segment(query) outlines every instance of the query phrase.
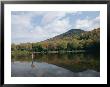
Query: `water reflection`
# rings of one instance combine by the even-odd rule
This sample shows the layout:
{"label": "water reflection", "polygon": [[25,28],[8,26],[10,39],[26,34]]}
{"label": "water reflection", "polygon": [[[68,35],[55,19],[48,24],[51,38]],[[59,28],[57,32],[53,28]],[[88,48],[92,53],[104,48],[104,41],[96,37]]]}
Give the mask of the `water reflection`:
{"label": "water reflection", "polygon": [[32,60],[31,67],[34,68],[35,67],[33,58]]}
{"label": "water reflection", "polygon": [[11,58],[11,63],[13,63],[13,65],[15,61],[14,57],[12,60]]}
{"label": "water reflection", "polygon": [[64,54],[53,54],[49,53],[51,54],[33,54],[29,56],[18,57],[20,56],[18,55],[12,57],[11,72],[11,76],[14,77],[99,77],[100,75],[100,58],[98,54],[80,53],[75,54],[77,53],[75,53],[71,54],[73,53],[66,54],[62,53]]}
{"label": "water reflection", "polygon": [[45,63],[56,65],[63,68],[67,69],[74,72],[78,72],[83,71],[89,69],[91,69],[99,72],[100,70],[100,58],[99,54],[96,54],[92,53],[94,54],[88,53],[55,53],[57,54],[53,53],[47,54],[43,54],[37,53],[39,54],[33,54],[29,56],[23,57],[18,57],[17,55],[13,57],[12,58],[13,61],[12,62],[13,64],[15,60],[16,61],[24,62],[22,61],[27,62],[31,62],[31,67],[34,68],[38,65],[35,65],[36,62]]}

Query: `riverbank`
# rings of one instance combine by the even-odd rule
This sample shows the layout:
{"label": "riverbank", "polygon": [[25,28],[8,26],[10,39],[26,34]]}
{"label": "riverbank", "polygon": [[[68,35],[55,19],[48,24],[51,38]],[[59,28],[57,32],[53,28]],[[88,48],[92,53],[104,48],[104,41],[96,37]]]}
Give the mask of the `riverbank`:
{"label": "riverbank", "polygon": [[34,53],[74,53],[83,52],[87,52],[84,50],[74,50],[72,51],[47,51],[35,52],[31,52]]}
{"label": "riverbank", "polygon": [[84,52],[88,52],[85,50],[78,50],[66,51],[60,50],[62,51],[43,51],[37,52],[25,51],[15,50],[17,51],[11,51],[11,53],[18,52],[31,53],[73,53]]}

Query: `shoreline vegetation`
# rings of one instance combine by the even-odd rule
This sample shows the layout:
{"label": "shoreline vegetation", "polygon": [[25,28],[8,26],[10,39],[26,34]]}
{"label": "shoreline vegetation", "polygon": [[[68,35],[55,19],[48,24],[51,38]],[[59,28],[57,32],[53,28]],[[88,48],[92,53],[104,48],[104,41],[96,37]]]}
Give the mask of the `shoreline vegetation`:
{"label": "shoreline vegetation", "polygon": [[[61,51],[41,51],[41,52],[31,52],[31,51],[27,51],[27,52],[29,52],[29,53],[80,53],[80,52],[83,53],[83,52],[88,52],[86,50],[73,50],[73,51],[63,51],[62,49]],[[15,51],[11,51],[11,53],[14,53]],[[23,51],[21,51],[22,53]],[[20,52],[20,51],[19,51]],[[26,51],[25,52],[26,52]]]}
{"label": "shoreline vegetation", "polygon": [[99,55],[100,55],[100,52],[95,51],[93,50],[94,51],[88,50],[80,50],[66,51],[47,51],[35,52],[29,51],[23,50],[25,51],[17,50],[15,51],[11,51],[11,55],[12,59],[16,57],[21,57],[21,58],[25,57],[29,57],[32,58],[32,53],[35,57],[37,54],[41,55],[45,54],[43,55],[56,54],[63,54],[61,55],[66,54],[91,54],[96,55],[94,54]]}
{"label": "shoreline vegetation", "polygon": [[31,52],[34,53],[74,53],[83,52],[87,52],[84,50],[78,50],[68,51],[64,51],[60,50],[62,51],[48,51],[44,52],[46,51],[36,52]]}
{"label": "shoreline vegetation", "polygon": [[[17,55],[17,51],[20,55],[20,53],[23,54],[29,54],[33,52],[34,53],[72,53],[87,52],[92,52],[96,53],[94,52],[100,53],[100,28],[96,28],[98,29],[94,29],[90,31],[85,31],[78,29],[72,29],[64,33],[54,37],[40,42],[32,43],[27,43],[15,44],[11,44],[11,51],[16,53]],[[13,56],[13,53],[12,54]]]}
{"label": "shoreline vegetation", "polygon": [[66,51],[61,51],[63,50],[59,51],[44,51],[38,52],[24,51],[17,50],[15,51],[11,51],[12,57],[15,56],[19,55],[20,56],[31,56],[33,54],[57,54],[55,53],[59,54],[70,53],[84,53],[88,51],[84,50],[80,50]]}

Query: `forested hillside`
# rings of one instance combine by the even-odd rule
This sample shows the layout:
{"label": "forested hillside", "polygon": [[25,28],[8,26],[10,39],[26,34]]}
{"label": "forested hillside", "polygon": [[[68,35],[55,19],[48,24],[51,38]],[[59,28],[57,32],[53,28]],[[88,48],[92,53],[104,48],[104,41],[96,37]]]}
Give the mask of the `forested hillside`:
{"label": "forested hillside", "polygon": [[41,52],[56,51],[60,52],[61,51],[70,51],[81,50],[90,51],[101,52],[99,51],[100,49],[100,28],[96,28],[98,29],[95,29],[91,31],[84,31],[80,29],[72,29],[62,34],[46,40],[44,41],[33,43],[22,43],[18,45],[12,44],[11,49],[13,51],[19,50],[20,51],[36,52]]}

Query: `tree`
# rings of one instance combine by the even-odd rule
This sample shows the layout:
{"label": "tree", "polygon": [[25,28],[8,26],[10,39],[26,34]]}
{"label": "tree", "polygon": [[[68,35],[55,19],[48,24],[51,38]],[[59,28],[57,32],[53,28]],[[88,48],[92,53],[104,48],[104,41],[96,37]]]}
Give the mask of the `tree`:
{"label": "tree", "polygon": [[41,45],[37,43],[36,44],[32,44],[32,51],[39,52],[43,51],[42,45]]}
{"label": "tree", "polygon": [[48,50],[50,51],[54,51],[54,49],[55,49],[53,44],[51,43],[49,43],[48,46]]}
{"label": "tree", "polygon": [[16,46],[17,45],[13,44],[11,46],[11,51],[15,51],[16,50]]}

